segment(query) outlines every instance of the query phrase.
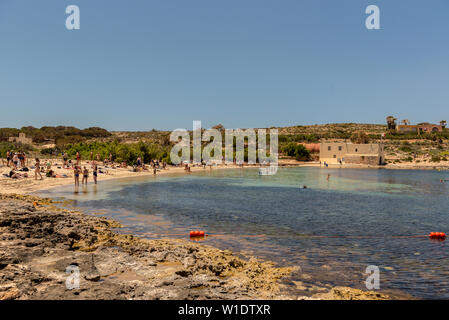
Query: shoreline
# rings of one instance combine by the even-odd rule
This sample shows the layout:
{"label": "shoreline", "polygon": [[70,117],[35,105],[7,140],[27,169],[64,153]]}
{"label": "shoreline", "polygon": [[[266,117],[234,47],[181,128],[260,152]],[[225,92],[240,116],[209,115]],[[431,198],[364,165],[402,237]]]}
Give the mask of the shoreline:
{"label": "shoreline", "polygon": [[[62,186],[74,184],[72,170],[60,168],[55,160],[54,164],[52,168],[58,176],[64,174],[69,177],[63,178],[54,178],[46,177],[42,180],[34,180],[34,170],[27,171],[28,178],[15,179],[7,178],[3,175],[8,173],[12,169],[8,167],[0,167],[0,193],[5,194],[32,194]],[[128,168],[117,168],[113,169],[102,166],[98,166],[107,172],[98,176],[98,183],[100,184],[105,181],[137,177],[144,177],[174,175],[183,175],[191,173],[213,170],[236,169],[259,168],[261,165],[248,165],[241,167],[237,165],[218,165],[211,168],[195,167],[190,167],[192,172],[187,172],[181,167],[174,167],[170,166],[166,169],[157,171],[156,176],[151,170],[140,172],[133,172]],[[444,171],[449,170],[449,165],[439,165],[429,164],[425,165],[409,164],[389,164],[380,166],[349,164],[330,164],[326,168],[318,162],[303,162],[287,159],[281,159],[279,162],[279,168],[300,167],[309,167],[327,169],[365,169],[406,170],[429,170]],[[88,162],[81,162],[81,166],[91,167]],[[94,184],[91,174],[89,177],[89,184]]]}

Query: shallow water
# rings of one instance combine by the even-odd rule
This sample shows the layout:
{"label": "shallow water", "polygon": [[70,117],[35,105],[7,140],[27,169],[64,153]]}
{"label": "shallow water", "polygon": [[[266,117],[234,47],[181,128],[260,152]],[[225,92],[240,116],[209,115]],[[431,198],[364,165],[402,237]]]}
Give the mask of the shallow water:
{"label": "shallow water", "polygon": [[446,243],[431,241],[426,237],[413,237],[395,238],[391,236],[421,236],[433,231],[449,232],[449,184],[439,180],[449,178],[449,172],[398,170],[337,169],[304,168],[281,168],[275,176],[258,176],[257,169],[207,170],[195,174],[170,177],[166,176],[119,180],[101,183],[96,187],[91,185],[75,194],[72,186],[56,189],[43,195],[76,200],[72,204],[89,211],[113,217],[127,225],[122,231],[152,239],[168,237],[187,238],[189,230],[198,229],[205,230],[212,235],[204,243],[275,261],[282,265],[300,266],[300,271],[293,274],[292,280],[301,282],[297,287],[291,286],[291,290],[299,294],[311,294],[319,290],[314,286],[325,287],[344,285],[365,289],[365,269],[369,264],[380,267],[380,290],[409,294],[418,298],[449,298],[449,249]]}

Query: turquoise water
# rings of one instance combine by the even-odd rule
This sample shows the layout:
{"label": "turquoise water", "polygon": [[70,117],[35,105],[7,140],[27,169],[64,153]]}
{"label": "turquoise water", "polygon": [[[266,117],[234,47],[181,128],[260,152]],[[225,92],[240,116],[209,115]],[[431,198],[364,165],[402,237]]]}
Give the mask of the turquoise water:
{"label": "turquoise water", "polygon": [[[274,261],[281,265],[292,265],[300,268],[286,284],[291,291],[300,294],[313,294],[323,287],[342,285],[365,289],[365,269],[369,264],[380,267],[380,286],[382,291],[411,295],[418,298],[449,298],[449,284],[448,247],[446,243],[431,241],[426,237],[407,237],[425,235],[432,231],[449,233],[449,184],[439,180],[449,178],[449,172],[398,170],[337,169],[304,168],[280,168],[276,176],[258,176],[257,169],[210,170],[185,176],[127,179],[101,183],[96,187],[91,185],[75,194],[72,186],[51,191],[51,196],[73,199],[75,206],[116,218],[127,225],[121,232],[152,238],[187,238],[188,231],[194,229],[205,230],[212,235],[204,243]],[[397,239],[391,236],[406,236]]]}

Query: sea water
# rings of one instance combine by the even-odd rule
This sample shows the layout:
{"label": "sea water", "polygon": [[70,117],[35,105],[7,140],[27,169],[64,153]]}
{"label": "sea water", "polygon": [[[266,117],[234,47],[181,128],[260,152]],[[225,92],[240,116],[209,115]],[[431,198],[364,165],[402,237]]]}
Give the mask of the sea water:
{"label": "sea water", "polygon": [[119,231],[151,239],[166,238],[187,238],[190,230],[203,230],[212,235],[203,242],[224,249],[228,249],[245,256],[249,255],[271,260],[283,266],[297,266],[298,270],[284,283],[293,293],[309,295],[339,285],[365,289],[366,267],[370,265],[378,266],[380,271],[380,287],[381,291],[405,294],[420,298],[449,298],[449,248],[446,242],[431,241],[425,235],[432,231],[449,233],[449,184],[439,180],[449,178],[449,172],[408,170],[302,168],[280,168],[275,176],[260,176],[257,169],[206,170],[188,175],[144,177],[101,182],[96,186],[81,187],[76,194],[73,186],[51,190],[46,196],[61,197],[74,200],[73,205],[94,213],[113,217],[126,225]]}

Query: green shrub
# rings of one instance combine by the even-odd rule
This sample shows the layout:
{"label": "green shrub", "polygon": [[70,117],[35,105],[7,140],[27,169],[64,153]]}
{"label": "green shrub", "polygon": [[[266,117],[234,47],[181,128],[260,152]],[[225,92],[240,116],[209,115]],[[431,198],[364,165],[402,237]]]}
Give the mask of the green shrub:
{"label": "green shrub", "polygon": [[289,156],[294,157],[299,161],[305,161],[310,160],[310,153],[306,148],[304,145],[292,142],[283,147],[283,153],[284,153]]}
{"label": "green shrub", "polygon": [[98,153],[101,160],[108,158],[111,153],[113,161],[120,162],[124,161],[131,165],[136,164],[138,156],[139,158],[140,156],[144,163],[148,163],[152,160],[161,160],[171,164],[169,155],[170,151],[169,147],[164,147],[157,144],[150,144],[142,142],[127,144],[116,141],[110,142],[102,142],[94,141],[96,142],[86,143],[83,142],[71,145],[68,145],[65,151],[69,157],[74,158],[78,151],[83,159],[90,159],[90,155],[91,151],[95,160]]}

